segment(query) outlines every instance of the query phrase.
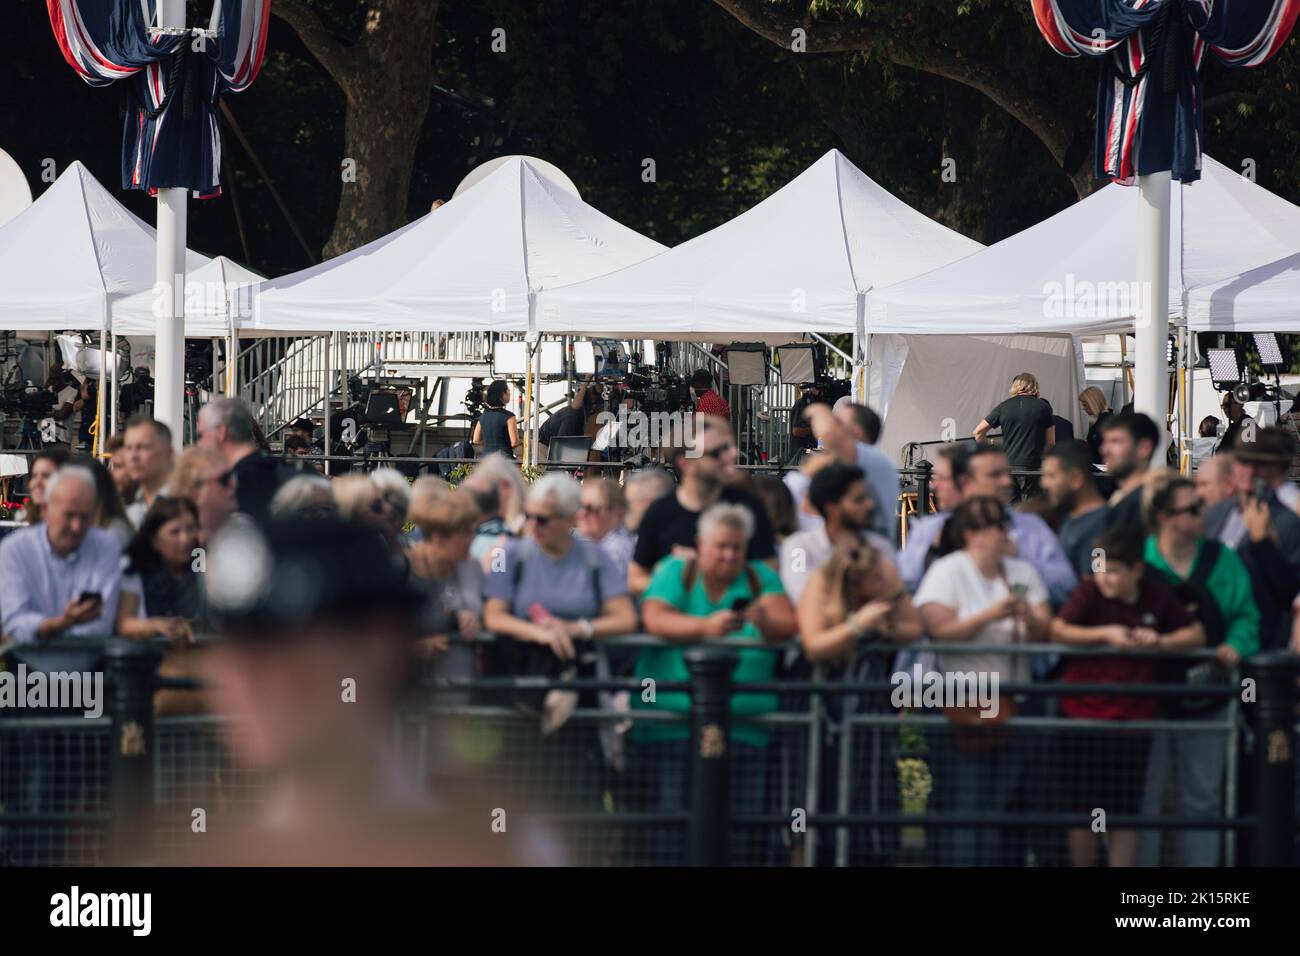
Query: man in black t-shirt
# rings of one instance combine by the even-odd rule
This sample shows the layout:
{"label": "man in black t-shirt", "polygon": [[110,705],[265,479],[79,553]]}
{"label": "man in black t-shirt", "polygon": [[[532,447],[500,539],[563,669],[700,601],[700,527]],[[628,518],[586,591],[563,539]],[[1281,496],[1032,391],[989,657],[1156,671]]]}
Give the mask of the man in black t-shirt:
{"label": "man in black t-shirt", "polygon": [[[975,428],[973,434],[977,442],[982,442],[991,429],[1000,427],[1002,431],[1001,446],[1012,468],[1022,470],[1038,470],[1041,466],[1043,452],[1054,444],[1056,435],[1052,409],[1049,403],[1040,397],[1037,379],[1031,373],[1022,373],[1013,378],[1009,397],[994,408]],[[1020,479],[1020,497],[1026,497],[1037,492],[1037,479]]]}
{"label": "man in black t-shirt", "polygon": [[265,454],[257,442],[257,432],[254,419],[242,402],[235,398],[217,397],[200,410],[198,418],[199,444],[215,448],[223,456],[236,480],[235,490],[238,510],[260,523],[268,522],[270,501],[281,484],[296,473],[291,467]]}
{"label": "man in black t-shirt", "polygon": [[750,560],[774,561],[776,553],[774,532],[766,510],[756,498],[727,485],[735,476],[738,451],[728,425],[722,420],[708,415],[698,419],[693,441],[688,447],[674,450],[671,461],[682,477],[674,493],[664,496],[650,505],[640,523],[637,543],[629,569],[629,588],[637,597],[643,592],[657,563],[671,554],[693,553],[699,516],[710,506],[720,501],[747,506],[753,514],[756,526],[746,554]]}
{"label": "man in black t-shirt", "polygon": [[[583,385],[577,389],[568,404],[554,412],[540,428],[538,432],[538,441],[541,446],[548,446],[558,437],[580,436],[586,433],[587,406],[591,403],[588,397],[588,386]],[[549,452],[542,452],[544,457]]]}

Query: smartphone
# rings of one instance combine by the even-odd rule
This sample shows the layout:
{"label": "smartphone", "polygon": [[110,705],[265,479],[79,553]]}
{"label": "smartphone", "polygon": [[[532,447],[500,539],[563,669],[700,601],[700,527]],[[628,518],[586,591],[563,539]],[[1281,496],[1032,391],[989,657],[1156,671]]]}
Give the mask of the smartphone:
{"label": "smartphone", "polygon": [[1262,502],[1266,502],[1269,497],[1269,488],[1267,482],[1261,478],[1257,478],[1253,484],[1253,492],[1255,499]]}
{"label": "smartphone", "polygon": [[99,592],[87,591],[82,591],[78,599],[81,602],[93,601],[98,602],[102,600],[102,596]]}
{"label": "smartphone", "polygon": [[747,597],[742,597],[734,599],[731,610],[737,613],[742,613],[748,608],[752,601],[752,599]]}

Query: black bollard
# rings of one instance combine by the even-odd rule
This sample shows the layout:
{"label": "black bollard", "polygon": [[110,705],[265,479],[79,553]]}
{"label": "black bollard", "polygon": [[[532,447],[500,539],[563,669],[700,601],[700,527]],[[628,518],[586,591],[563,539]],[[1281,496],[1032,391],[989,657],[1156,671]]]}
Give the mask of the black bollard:
{"label": "black bollard", "polygon": [[725,866],[727,862],[729,819],[729,740],[732,675],[739,659],[735,652],[717,647],[696,647],[685,651],[684,658],[691,675],[691,753],[689,773],[690,809],[688,863],[693,866]]}
{"label": "black bollard", "polygon": [[1254,734],[1253,775],[1256,815],[1260,822],[1253,839],[1252,864],[1258,866],[1294,866],[1296,822],[1295,817],[1296,782],[1294,730],[1297,674],[1300,670],[1300,658],[1288,651],[1272,651],[1255,655],[1245,661],[1245,674],[1256,681],[1256,702],[1246,705]]}
{"label": "black bollard", "polygon": [[108,788],[110,820],[107,846],[109,862],[115,865],[135,865],[153,862],[155,847],[154,820],[154,715],[153,700],[157,670],[162,658],[161,650],[148,642],[113,638],[105,647],[105,665],[111,723]]}
{"label": "black bollard", "polygon": [[919,474],[917,478],[918,488],[918,498],[917,509],[919,515],[927,515],[931,513],[929,507],[930,489],[933,467],[932,463],[927,460],[923,460],[915,466]]}

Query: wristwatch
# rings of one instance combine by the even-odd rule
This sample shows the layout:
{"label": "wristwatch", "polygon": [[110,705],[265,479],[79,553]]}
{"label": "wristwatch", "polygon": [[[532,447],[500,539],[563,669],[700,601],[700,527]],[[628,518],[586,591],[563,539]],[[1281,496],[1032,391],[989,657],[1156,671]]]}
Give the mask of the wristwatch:
{"label": "wristwatch", "polygon": [[586,618],[580,618],[577,622],[584,638],[589,640],[593,638],[594,634],[594,628],[592,622]]}

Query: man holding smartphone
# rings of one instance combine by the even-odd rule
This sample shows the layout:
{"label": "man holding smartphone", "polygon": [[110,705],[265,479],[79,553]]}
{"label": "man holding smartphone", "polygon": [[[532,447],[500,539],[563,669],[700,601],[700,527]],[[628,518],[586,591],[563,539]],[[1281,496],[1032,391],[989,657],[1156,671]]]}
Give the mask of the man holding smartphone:
{"label": "man holding smartphone", "polygon": [[0,544],[0,630],[20,644],[63,637],[109,636],[113,633],[122,577],[120,547],[112,533],[92,526],[96,505],[95,476],[85,467],[66,465],[50,477],[46,489],[45,521],[9,534]]}
{"label": "man holding smartphone", "polygon": [[1291,606],[1300,591],[1300,518],[1294,510],[1300,490],[1287,479],[1295,442],[1290,432],[1279,427],[1256,429],[1252,441],[1243,440],[1252,433],[1243,431],[1230,453],[1233,495],[1210,508],[1205,516],[1206,536],[1234,549],[1247,568],[1260,614],[1260,643],[1263,650],[1286,647],[1290,637]]}

